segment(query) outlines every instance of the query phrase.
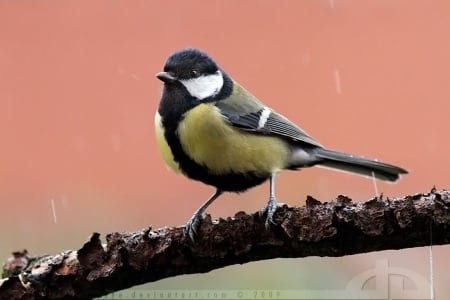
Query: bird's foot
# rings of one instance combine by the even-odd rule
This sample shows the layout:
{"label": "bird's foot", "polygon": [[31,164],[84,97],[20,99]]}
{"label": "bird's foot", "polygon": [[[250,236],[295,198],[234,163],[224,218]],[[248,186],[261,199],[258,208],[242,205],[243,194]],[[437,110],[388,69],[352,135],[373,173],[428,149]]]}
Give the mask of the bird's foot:
{"label": "bird's foot", "polygon": [[269,229],[271,225],[275,224],[274,220],[273,222],[273,217],[275,212],[277,208],[277,202],[276,198],[271,196],[265,208],[261,209],[259,213],[260,217],[262,217],[265,215],[266,215],[266,219],[265,224],[266,229]]}
{"label": "bird's foot", "polygon": [[184,231],[186,235],[187,233],[192,241],[195,241],[195,238],[198,232],[199,227],[202,220],[202,216],[201,213],[194,213],[194,214],[185,226]]}

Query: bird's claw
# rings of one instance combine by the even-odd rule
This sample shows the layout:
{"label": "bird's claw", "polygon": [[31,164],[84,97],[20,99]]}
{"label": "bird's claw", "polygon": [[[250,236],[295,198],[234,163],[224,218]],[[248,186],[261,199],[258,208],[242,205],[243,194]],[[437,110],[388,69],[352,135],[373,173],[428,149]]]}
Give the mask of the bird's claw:
{"label": "bird's claw", "polygon": [[273,217],[276,211],[277,207],[277,202],[275,198],[274,197],[270,197],[266,207],[265,207],[259,211],[259,216],[262,218],[266,215],[265,225],[266,229],[269,229],[271,225],[273,225],[276,223],[273,221]]}
{"label": "bird's claw", "polygon": [[194,241],[198,231],[202,218],[201,214],[194,214],[190,220],[189,220],[185,226],[184,230],[185,234],[188,234],[191,240]]}

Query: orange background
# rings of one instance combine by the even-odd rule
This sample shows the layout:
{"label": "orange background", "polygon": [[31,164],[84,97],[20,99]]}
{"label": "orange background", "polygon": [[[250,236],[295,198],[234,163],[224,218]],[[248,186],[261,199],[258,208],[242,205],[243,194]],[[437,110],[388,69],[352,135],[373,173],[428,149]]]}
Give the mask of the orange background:
{"label": "orange background", "polygon": [[[431,187],[446,188],[450,177],[449,155],[450,38],[450,1],[356,1],[88,1],[5,1],[0,1],[0,211],[0,258],[6,258],[12,250],[26,248],[34,254],[51,253],[78,246],[94,231],[103,232],[137,230],[149,225],[156,227],[184,224],[198,206],[212,193],[213,189],[168,172],[155,147],[153,117],[160,97],[161,83],[154,76],[163,66],[168,54],[181,47],[194,46],[208,51],[228,73],[267,104],[288,117],[325,145],[340,150],[377,158],[406,168],[411,172],[395,185],[378,182],[378,190],[390,197],[428,191]],[[327,202],[342,193],[358,200],[366,200],[375,194],[372,181],[351,175],[315,168],[296,172],[284,172],[278,179],[279,200],[294,205],[302,204],[307,194]],[[395,252],[391,251],[339,259],[317,259],[289,260],[288,267],[296,264],[296,269],[288,271],[308,288],[327,288],[337,282],[345,269],[350,275],[361,264],[374,265],[374,257],[389,257],[394,265],[416,261],[419,272],[427,275],[427,248]],[[248,288],[267,288],[268,277],[260,279],[259,268],[286,275],[283,259],[224,269],[224,277],[231,282],[231,288],[219,280],[222,270],[205,275],[175,278],[150,285],[152,289],[182,287],[186,279],[189,287],[205,288],[205,278],[215,289],[233,288],[233,282]],[[266,204],[268,188],[266,184],[243,195],[227,195],[220,198],[208,211],[214,218],[231,215],[240,210],[254,212]],[[436,295],[447,296],[450,262],[444,254],[448,247],[436,247]],[[332,272],[327,283],[308,282],[303,276],[315,274],[319,279]],[[284,287],[285,279],[268,284],[273,288]]]}

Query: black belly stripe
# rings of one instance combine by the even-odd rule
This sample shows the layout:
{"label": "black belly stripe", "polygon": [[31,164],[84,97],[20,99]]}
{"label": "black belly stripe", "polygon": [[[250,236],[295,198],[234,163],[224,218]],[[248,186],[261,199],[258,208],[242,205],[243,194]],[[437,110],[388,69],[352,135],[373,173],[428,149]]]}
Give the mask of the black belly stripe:
{"label": "black belly stripe", "polygon": [[218,175],[213,174],[204,166],[197,163],[186,154],[183,148],[174,128],[170,128],[169,124],[165,124],[165,137],[175,159],[186,176],[192,179],[200,181],[204,183],[215,187],[224,191],[237,192],[242,192],[257,185],[261,184],[269,178],[271,174],[256,174],[255,172],[237,173],[231,172],[226,174]]}

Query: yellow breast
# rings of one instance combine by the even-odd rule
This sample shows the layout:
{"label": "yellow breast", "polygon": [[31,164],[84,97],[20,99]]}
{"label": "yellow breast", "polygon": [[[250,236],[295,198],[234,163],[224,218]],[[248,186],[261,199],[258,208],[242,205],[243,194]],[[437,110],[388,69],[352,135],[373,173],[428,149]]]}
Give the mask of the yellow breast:
{"label": "yellow breast", "polygon": [[284,140],[276,137],[248,132],[241,130],[229,125],[220,113],[218,108],[210,103],[205,103],[197,106],[186,113],[183,121],[178,128],[178,132],[183,149],[193,160],[200,164],[205,166],[213,173],[218,175],[233,172],[241,173],[250,172],[265,174],[281,170],[286,167],[286,163],[289,153],[289,148]]}

